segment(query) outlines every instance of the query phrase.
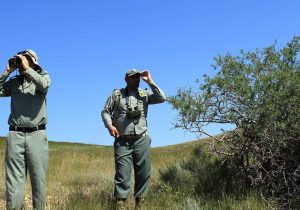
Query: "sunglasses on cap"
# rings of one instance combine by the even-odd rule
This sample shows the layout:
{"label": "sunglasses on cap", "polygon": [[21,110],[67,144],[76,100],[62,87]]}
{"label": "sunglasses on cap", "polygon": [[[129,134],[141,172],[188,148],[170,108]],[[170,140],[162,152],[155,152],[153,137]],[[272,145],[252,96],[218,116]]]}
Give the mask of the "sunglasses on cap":
{"label": "sunglasses on cap", "polygon": [[28,51],[20,51],[22,52],[18,52],[17,55],[21,55],[25,56],[28,55],[32,58],[30,59],[34,59],[35,61],[35,57]]}

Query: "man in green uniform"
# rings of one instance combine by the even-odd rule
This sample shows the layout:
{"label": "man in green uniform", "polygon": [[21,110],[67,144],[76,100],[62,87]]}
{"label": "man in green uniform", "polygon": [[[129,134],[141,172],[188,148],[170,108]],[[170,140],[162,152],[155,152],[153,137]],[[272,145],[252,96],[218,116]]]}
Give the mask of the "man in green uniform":
{"label": "man in green uniform", "polygon": [[[29,171],[31,181],[33,209],[41,210],[45,209],[46,197],[46,176],[48,165],[48,142],[45,127],[47,121],[46,108],[46,97],[51,81],[49,76],[38,64],[38,56],[33,50],[25,50],[10,58],[5,70],[0,77],[0,96],[5,97],[11,96],[11,112],[8,120],[9,128],[9,132],[7,140],[5,164],[6,172],[6,203],[7,209],[23,209],[24,192],[27,170]],[[10,74],[16,70],[18,69],[19,74],[7,80]]]}
{"label": "man in green uniform", "polygon": [[[114,90],[112,94],[108,99],[102,112],[102,118],[106,127],[115,139],[114,145],[115,157],[115,164],[116,170],[114,182],[115,186],[114,195],[116,199],[116,203],[117,209],[124,209],[126,199],[130,189],[131,169],[133,163],[135,181],[134,194],[136,201],[136,209],[140,206],[148,188],[150,177],[151,162],[150,161],[150,147],[151,139],[147,131],[147,113],[149,104],[155,104],[164,102],[167,98],[163,92],[154,82],[149,71],[138,72],[136,69],[129,69],[124,77],[127,84],[126,88],[118,90]],[[150,87],[151,91],[140,89],[139,87],[141,77]]]}

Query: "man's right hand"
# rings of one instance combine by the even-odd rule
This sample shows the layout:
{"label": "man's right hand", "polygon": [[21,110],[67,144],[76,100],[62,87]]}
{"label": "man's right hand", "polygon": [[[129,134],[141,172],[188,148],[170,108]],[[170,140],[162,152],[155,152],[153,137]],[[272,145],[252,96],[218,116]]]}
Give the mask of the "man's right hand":
{"label": "man's right hand", "polygon": [[8,63],[5,70],[6,72],[6,74],[10,75],[16,68],[11,67]]}
{"label": "man's right hand", "polygon": [[7,75],[9,75],[14,71],[18,68],[17,67],[9,65],[9,62],[6,66],[6,67],[5,71]]}
{"label": "man's right hand", "polygon": [[111,126],[108,126],[108,129],[110,133],[110,135],[116,138],[120,136],[119,135],[117,128],[113,125],[109,125]]}

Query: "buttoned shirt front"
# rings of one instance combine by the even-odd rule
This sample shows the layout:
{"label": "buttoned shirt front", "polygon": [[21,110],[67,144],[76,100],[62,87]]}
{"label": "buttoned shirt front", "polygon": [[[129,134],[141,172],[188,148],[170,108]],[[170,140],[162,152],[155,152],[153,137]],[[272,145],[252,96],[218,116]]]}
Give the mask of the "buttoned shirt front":
{"label": "buttoned shirt front", "polygon": [[20,75],[13,77],[7,81],[8,75],[4,74],[0,75],[0,97],[6,97],[11,96],[11,113],[8,120],[8,124],[13,126],[28,127],[32,127],[44,124],[46,124],[47,120],[46,107],[46,95],[51,82],[50,78],[47,72],[43,72],[39,73],[29,67],[24,74],[30,79],[26,79]]}

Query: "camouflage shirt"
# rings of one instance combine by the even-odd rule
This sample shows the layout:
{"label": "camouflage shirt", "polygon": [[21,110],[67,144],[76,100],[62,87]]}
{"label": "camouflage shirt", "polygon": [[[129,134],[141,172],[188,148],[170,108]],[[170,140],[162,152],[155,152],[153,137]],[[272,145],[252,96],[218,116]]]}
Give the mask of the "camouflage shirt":
{"label": "camouflage shirt", "polygon": [[[162,90],[155,84],[150,86],[153,91],[150,91],[139,88],[136,93],[128,93],[127,89],[114,90],[112,94],[108,99],[101,114],[104,123],[106,127],[112,124],[116,127],[120,135],[141,134],[147,130],[147,120],[148,104],[154,104],[161,103],[165,101],[166,97]],[[126,115],[129,106],[132,108],[137,107],[136,109],[140,111],[141,115],[136,119],[129,119]]]}

